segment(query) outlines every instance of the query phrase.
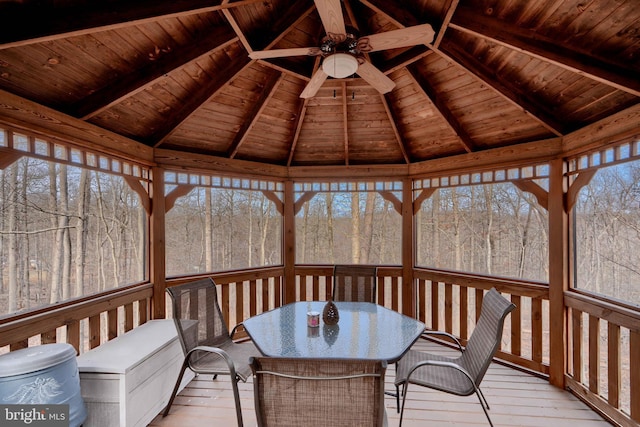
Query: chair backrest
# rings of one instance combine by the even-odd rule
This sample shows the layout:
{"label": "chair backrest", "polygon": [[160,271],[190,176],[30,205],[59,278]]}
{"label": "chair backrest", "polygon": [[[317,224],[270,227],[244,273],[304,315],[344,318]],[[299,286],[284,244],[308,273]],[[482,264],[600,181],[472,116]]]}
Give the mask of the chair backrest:
{"label": "chair backrest", "polygon": [[485,294],[482,300],[481,314],[461,357],[459,362],[471,375],[476,385],[480,384],[497,350],[499,349],[502,336],[505,318],[516,306],[504,297],[493,287],[489,292]]}
{"label": "chair backrest", "polygon": [[185,354],[197,346],[203,345],[220,347],[231,340],[227,326],[218,302],[215,282],[211,278],[207,278],[167,288],[167,292],[171,298],[172,302],[173,316],[181,343]]}
{"label": "chair backrest", "polygon": [[375,266],[349,265],[335,265],[333,275],[333,290],[332,297],[334,301],[376,302],[377,276],[377,269]]}
{"label": "chair backrest", "polygon": [[312,427],[323,426],[342,427],[365,426],[382,426],[386,417],[384,407],[384,379],[387,363],[383,361],[367,360],[280,358],[254,357],[250,364],[254,375],[253,381],[257,422],[258,427]]}

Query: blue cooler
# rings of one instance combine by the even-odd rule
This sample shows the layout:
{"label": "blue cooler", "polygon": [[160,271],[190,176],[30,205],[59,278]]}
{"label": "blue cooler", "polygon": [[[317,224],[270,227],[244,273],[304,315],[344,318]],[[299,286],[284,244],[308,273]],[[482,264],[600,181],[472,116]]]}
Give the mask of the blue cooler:
{"label": "blue cooler", "polygon": [[72,345],[64,343],[46,344],[14,351],[0,356],[0,405],[15,404],[33,405],[50,404],[69,404],[69,427],[81,426],[87,416],[85,405],[81,395],[79,376],[76,360],[76,351]]}

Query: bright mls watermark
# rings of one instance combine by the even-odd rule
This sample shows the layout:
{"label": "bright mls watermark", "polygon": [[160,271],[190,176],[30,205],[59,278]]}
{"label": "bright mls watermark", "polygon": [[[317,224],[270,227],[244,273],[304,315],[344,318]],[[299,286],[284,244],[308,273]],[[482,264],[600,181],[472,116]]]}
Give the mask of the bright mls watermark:
{"label": "bright mls watermark", "polygon": [[41,404],[37,405],[31,404],[11,404],[9,405],[0,405],[0,426],[5,427],[23,426],[44,427],[69,427],[69,404]]}

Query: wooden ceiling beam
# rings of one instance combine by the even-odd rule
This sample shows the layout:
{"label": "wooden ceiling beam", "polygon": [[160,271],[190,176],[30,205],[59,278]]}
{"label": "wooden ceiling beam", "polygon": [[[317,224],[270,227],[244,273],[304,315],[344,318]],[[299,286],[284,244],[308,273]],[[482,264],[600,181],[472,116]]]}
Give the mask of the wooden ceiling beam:
{"label": "wooden ceiling beam", "polygon": [[[298,18],[293,20],[294,21],[287,25],[283,29],[279,31],[278,35],[271,40],[264,48],[261,48],[261,50],[266,50],[271,49],[288,34],[291,30],[295,28],[315,10],[315,5],[313,5],[298,15]],[[297,9],[293,6],[289,8],[289,12],[278,21],[281,22],[287,22],[291,21],[291,16],[296,17],[295,12],[293,12]],[[274,28],[279,28],[282,24],[276,24]],[[296,4],[302,3],[304,2],[296,2]]]}
{"label": "wooden ceiling beam", "polygon": [[86,120],[100,113],[111,106],[149,87],[169,73],[184,66],[190,62],[223,49],[239,40],[228,27],[217,27],[208,35],[197,42],[179,49],[174,49],[170,54],[161,56],[157,61],[151,61],[144,67],[131,74],[120,77],[103,88],[87,96],[80,102],[70,108],[68,113],[76,117]]}
{"label": "wooden ceiling beam", "polygon": [[243,56],[239,56],[229,63],[227,67],[198,92],[189,98],[188,102],[181,106],[182,107],[170,117],[163,122],[163,126],[156,130],[147,141],[148,144],[158,147],[166,140],[179,125],[193,115],[198,108],[207,102],[229,84],[232,79],[253,63],[248,57]]}
{"label": "wooden ceiling beam", "polygon": [[[244,32],[240,27],[232,14],[230,10],[224,9],[222,12],[230,26],[231,26],[244,47],[247,52],[249,53],[253,52],[249,42]],[[223,3],[225,3],[229,0],[223,0]]]}
{"label": "wooden ceiling beam", "polygon": [[588,52],[581,52],[571,47],[561,45],[556,41],[536,32],[522,28],[511,23],[481,14],[467,6],[459,6],[449,27],[475,36],[492,41],[508,48],[527,54],[565,69],[590,78],[636,96],[640,96],[640,79],[636,73],[622,64],[615,64],[595,57]]}
{"label": "wooden ceiling beam", "polygon": [[380,94],[381,101],[384,107],[393,131],[397,142],[401,151],[403,157],[405,161],[405,163],[410,164],[410,159],[405,148],[405,142],[400,133],[398,128],[395,116],[392,110],[391,104],[388,100],[389,94]]}
{"label": "wooden ceiling beam", "polygon": [[341,83],[342,99],[342,107],[343,129],[344,157],[345,161],[345,165],[349,166],[349,147],[348,124],[347,93],[346,82],[342,81]]}
{"label": "wooden ceiling beam", "polygon": [[240,147],[246,139],[248,134],[253,128],[257,122],[261,114],[268,102],[273,96],[277,87],[284,77],[285,75],[282,73],[274,71],[270,73],[262,87],[260,97],[253,104],[253,108],[252,109],[244,120],[242,126],[237,133],[227,152],[229,157],[234,159]]}
{"label": "wooden ceiling beam", "polygon": [[452,130],[456,133],[465,151],[469,153],[474,151],[475,145],[468,133],[464,129],[448,107],[441,100],[436,90],[424,76],[419,72],[415,66],[409,66],[407,69],[416,84],[431,102],[442,118],[446,121],[450,128]]}
{"label": "wooden ceiling beam", "polygon": [[438,48],[443,38],[446,31],[449,27],[449,25],[459,3],[459,0],[449,0],[449,4],[445,7],[447,11],[443,20],[442,26],[440,28],[437,32],[433,45],[436,48]]}
{"label": "wooden ceiling beam", "polygon": [[383,16],[399,28],[421,24],[414,15],[404,8],[396,5],[395,2],[391,2],[379,0],[360,0],[360,2],[375,12]]}
{"label": "wooden ceiling beam", "polygon": [[287,162],[287,166],[291,166],[301,130],[307,110],[307,106],[311,98],[298,98],[298,106],[295,123],[294,124],[294,133],[292,139],[291,146]]}
{"label": "wooden ceiling beam", "polygon": [[544,127],[556,135],[561,136],[566,133],[565,125],[544,110],[544,109],[530,101],[528,96],[513,89],[500,82],[495,76],[494,72],[482,64],[470,57],[469,53],[460,47],[446,45],[434,51],[448,61],[455,63],[473,75],[481,82],[490,87],[506,100],[540,123]]}
{"label": "wooden ceiling beam", "polygon": [[122,0],[109,2],[88,2],[82,7],[73,2],[62,7],[60,2],[51,2],[52,6],[47,6],[39,2],[0,2],[0,14],[3,18],[3,24],[0,30],[0,49],[25,45],[66,38],[73,36],[88,34],[93,32],[111,30],[155,21],[159,18],[172,18],[235,8],[264,1],[262,0],[240,0],[229,3],[213,0],[187,0],[164,2],[153,0],[138,0],[133,8],[130,1]]}

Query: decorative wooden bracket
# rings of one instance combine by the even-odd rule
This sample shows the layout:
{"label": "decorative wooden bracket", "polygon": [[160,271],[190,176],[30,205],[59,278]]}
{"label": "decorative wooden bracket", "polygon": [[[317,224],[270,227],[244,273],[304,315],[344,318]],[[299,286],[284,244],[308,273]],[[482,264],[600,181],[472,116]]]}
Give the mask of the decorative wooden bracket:
{"label": "decorative wooden bracket", "polygon": [[413,203],[413,214],[415,215],[420,209],[423,201],[429,198],[435,193],[436,189],[437,188],[431,188],[427,189],[423,189],[417,197]]}
{"label": "decorative wooden bracket", "polygon": [[276,193],[272,191],[262,190],[263,195],[269,200],[273,202],[278,212],[282,215],[284,215],[284,204],[282,200],[280,199]]}
{"label": "decorative wooden bracket", "polygon": [[402,201],[397,198],[393,192],[384,190],[386,191],[378,191],[378,192],[381,196],[384,199],[390,202],[393,206],[395,211],[401,215],[402,215]]}
{"label": "decorative wooden bracket", "polygon": [[581,172],[577,174],[574,181],[570,186],[566,195],[565,208],[567,212],[571,211],[577,200],[578,195],[580,190],[589,183],[597,171],[595,169]]}
{"label": "decorative wooden bracket", "polygon": [[148,188],[141,184],[140,180],[135,177],[131,176],[122,176],[131,189],[139,195],[142,205],[147,215],[151,215],[151,200],[149,195]]}
{"label": "decorative wooden bracket", "polygon": [[294,204],[294,214],[296,214],[301,210],[303,205],[308,201],[312,199],[318,193],[316,192],[304,192],[298,199]]}
{"label": "decorative wooden bracket", "polygon": [[165,196],[165,213],[171,210],[175,204],[176,200],[181,197],[186,195],[196,186],[188,184],[180,184],[175,187],[172,191]]}
{"label": "decorative wooden bracket", "polygon": [[3,170],[18,160],[23,156],[22,153],[16,150],[8,149],[0,149],[0,170]]}
{"label": "decorative wooden bracket", "polygon": [[528,192],[534,195],[539,205],[548,211],[548,191],[547,191],[532,180],[523,179],[513,181],[513,184],[518,188],[524,192]]}

